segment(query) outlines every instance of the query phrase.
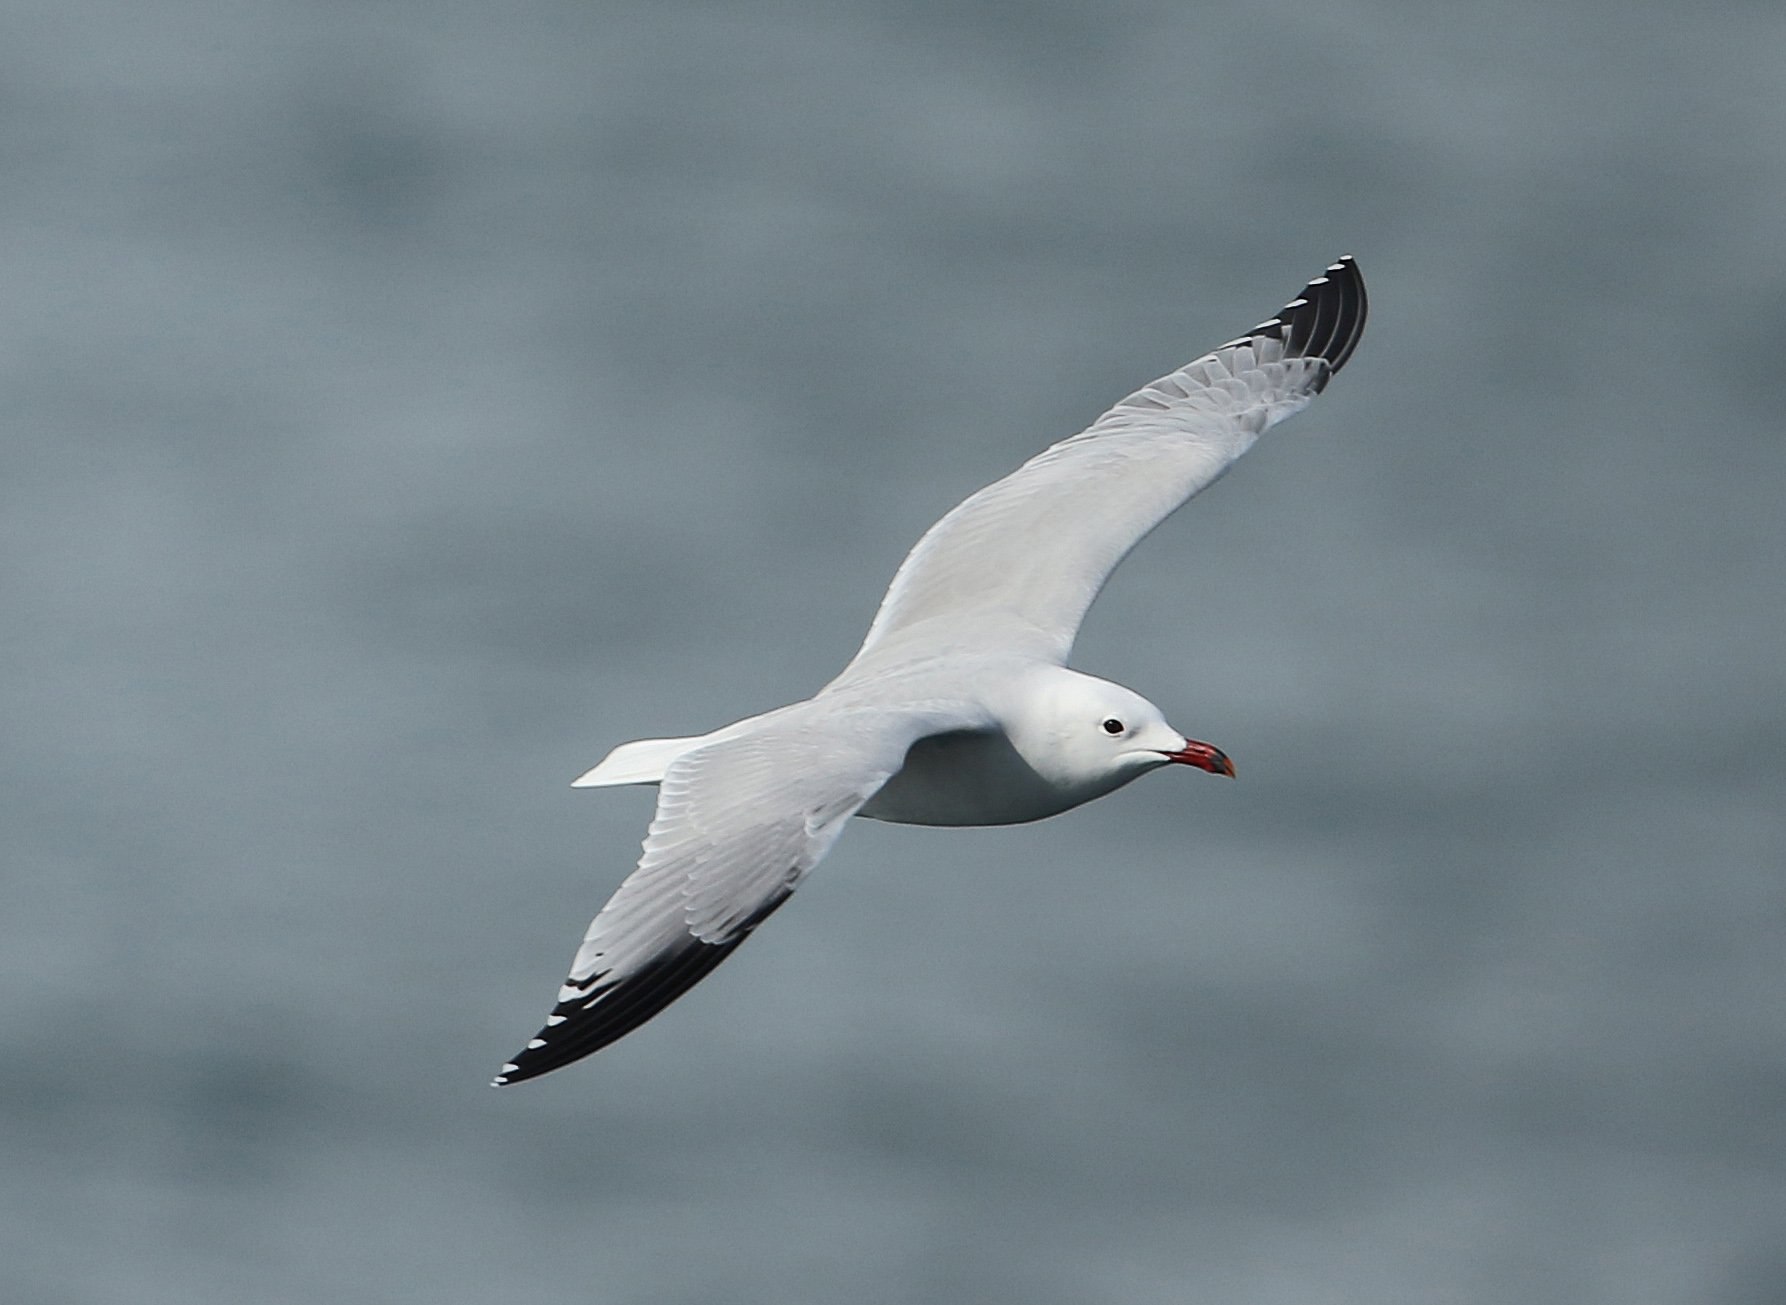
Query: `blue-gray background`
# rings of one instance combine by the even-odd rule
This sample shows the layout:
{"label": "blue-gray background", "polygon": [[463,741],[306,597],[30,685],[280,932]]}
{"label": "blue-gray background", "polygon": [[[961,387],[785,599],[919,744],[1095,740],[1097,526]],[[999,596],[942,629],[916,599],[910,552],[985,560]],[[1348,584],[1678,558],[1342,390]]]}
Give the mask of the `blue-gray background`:
{"label": "blue-gray background", "polygon": [[[27,1305],[554,1300],[632,1303],[1758,1302],[1786,1300],[1786,613],[1786,365],[1786,15],[1774,4],[1056,3],[117,3],[10,3],[0,21],[0,360],[6,871],[0,938],[0,1296]],[[1128,390],[1259,319],[1340,252],[1358,255],[1375,302],[1363,348],[1323,399],[1136,553],[1092,613],[1076,662],[1137,687],[1239,760],[1239,784],[1175,772],[1038,827],[946,833],[861,824],[757,941],[649,1029],[565,1074],[498,1094],[485,1080],[541,1019],[589,914],[632,863],[648,793],[572,794],[566,781],[625,738],[701,730],[809,693],[849,656],[898,557],[935,515]]]}

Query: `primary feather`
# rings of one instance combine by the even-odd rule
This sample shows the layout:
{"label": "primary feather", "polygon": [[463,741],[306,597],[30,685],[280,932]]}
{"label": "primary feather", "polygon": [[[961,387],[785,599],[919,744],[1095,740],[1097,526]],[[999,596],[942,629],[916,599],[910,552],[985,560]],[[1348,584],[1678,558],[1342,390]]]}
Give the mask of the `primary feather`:
{"label": "primary feather", "polygon": [[1268,428],[1305,407],[1349,357],[1362,331],[1367,306],[1363,282],[1350,256],[1332,265],[1281,312],[1244,335],[1122,399],[1082,433],[1056,444],[950,511],[921,538],[896,574],[847,676],[861,663],[882,663],[930,640],[1024,649],[1064,664],[1086,610],[1120,559],[1169,514],[1224,473]]}

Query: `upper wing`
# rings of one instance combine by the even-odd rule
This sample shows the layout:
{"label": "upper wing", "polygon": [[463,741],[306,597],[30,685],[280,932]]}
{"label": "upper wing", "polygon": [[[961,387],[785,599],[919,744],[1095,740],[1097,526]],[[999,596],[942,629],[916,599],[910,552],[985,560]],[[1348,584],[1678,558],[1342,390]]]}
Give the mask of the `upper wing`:
{"label": "upper wing", "polygon": [[952,510],[925,534],[896,573],[856,660],[894,643],[969,645],[990,637],[1006,648],[1064,662],[1086,610],[1110,572],[1134,545],[1182,503],[1220,476],[1267,428],[1304,407],[1348,360],[1362,333],[1368,303],[1355,261],[1347,256],[1330,267],[1279,313],[1242,336],[1125,398],[1084,432],[1053,446]]}
{"label": "upper wing", "polygon": [[974,724],[967,716],[938,709],[907,713],[834,704],[805,704],[772,714],[761,729],[692,750],[666,770],[640,863],[593,920],[545,1026],[493,1081],[499,1086],[538,1076],[596,1051],[646,1022],[711,971],[789,896],[802,877],[825,855],[847,819],[901,766],[909,744],[928,733]]}

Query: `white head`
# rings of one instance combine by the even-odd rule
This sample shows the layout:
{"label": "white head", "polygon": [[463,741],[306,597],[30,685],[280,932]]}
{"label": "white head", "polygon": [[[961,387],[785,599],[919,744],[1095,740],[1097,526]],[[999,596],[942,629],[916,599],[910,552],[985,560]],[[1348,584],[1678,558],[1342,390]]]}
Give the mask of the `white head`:
{"label": "white head", "polygon": [[1063,788],[1088,790],[1087,797],[1110,791],[1155,768],[1174,763],[1194,766],[1215,774],[1234,775],[1232,763],[1217,747],[1187,738],[1167,724],[1157,706],[1120,685],[1058,667],[1020,687],[1021,708],[1005,720],[1006,731],[1018,753],[1044,778]]}

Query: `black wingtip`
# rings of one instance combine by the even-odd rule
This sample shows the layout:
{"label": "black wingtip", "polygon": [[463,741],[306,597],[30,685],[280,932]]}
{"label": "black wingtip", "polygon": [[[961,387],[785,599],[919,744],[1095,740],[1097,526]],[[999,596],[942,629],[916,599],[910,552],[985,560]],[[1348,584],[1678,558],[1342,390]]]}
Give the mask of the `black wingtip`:
{"label": "black wingtip", "polygon": [[706,976],[743,941],[743,935],[727,942],[707,943],[691,937],[684,945],[619,980],[598,976],[586,992],[558,1003],[544,1028],[492,1079],[492,1086],[502,1087],[530,1079],[572,1063],[603,1048],[643,1025]]}
{"label": "black wingtip", "polygon": [[1274,316],[1223,348],[1243,344],[1249,339],[1263,336],[1286,341],[1286,354],[1292,357],[1314,357],[1324,359],[1329,365],[1316,384],[1317,391],[1347,363],[1362,336],[1368,310],[1368,299],[1363,278],[1352,255],[1341,257],[1307,285],[1301,293]]}
{"label": "black wingtip", "polygon": [[742,944],[758,925],[782,905],[792,893],[791,885],[775,893],[737,926],[729,938],[709,942],[688,934],[681,942],[617,979],[602,971],[568,984],[577,994],[559,1002],[540,1031],[510,1062],[503,1065],[491,1085],[499,1088],[539,1076],[595,1053],[646,1023],[700,981]]}

